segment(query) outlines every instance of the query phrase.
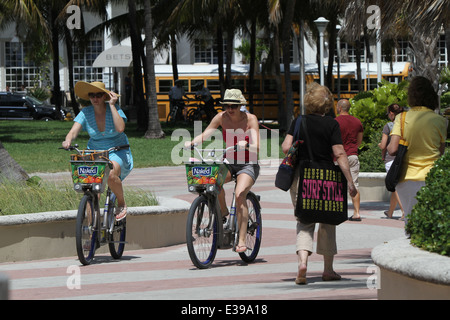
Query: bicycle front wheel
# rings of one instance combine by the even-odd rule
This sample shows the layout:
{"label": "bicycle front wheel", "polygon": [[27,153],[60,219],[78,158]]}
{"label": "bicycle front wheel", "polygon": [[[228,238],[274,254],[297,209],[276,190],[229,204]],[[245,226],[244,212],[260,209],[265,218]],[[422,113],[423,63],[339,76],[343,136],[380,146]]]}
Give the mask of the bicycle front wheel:
{"label": "bicycle front wheel", "polygon": [[255,194],[250,191],[247,195],[248,218],[249,217],[248,221],[246,238],[246,242],[247,250],[239,254],[242,260],[246,262],[253,262],[258,254],[260,247],[262,236],[262,223],[261,210],[259,202]]}
{"label": "bicycle front wheel", "polygon": [[108,243],[109,249],[111,256],[115,259],[120,259],[123,254],[125,245],[126,229],[126,218],[120,221],[115,221],[115,216],[114,211],[116,207],[116,199],[115,195],[111,192],[108,214],[109,222],[109,226],[114,225],[111,233],[108,232]]}
{"label": "bicycle front wheel", "polygon": [[218,242],[218,227],[219,220],[213,210],[208,204],[208,200],[204,194],[195,199],[190,208],[186,228],[186,238],[188,251],[192,262],[197,268],[204,269],[210,267],[216,255]]}
{"label": "bicycle front wheel", "polygon": [[94,200],[95,196],[89,195],[84,195],[80,202],[78,210],[76,226],[76,247],[79,260],[83,265],[89,265],[92,261],[94,257],[97,244],[98,232],[97,223],[97,219]]}

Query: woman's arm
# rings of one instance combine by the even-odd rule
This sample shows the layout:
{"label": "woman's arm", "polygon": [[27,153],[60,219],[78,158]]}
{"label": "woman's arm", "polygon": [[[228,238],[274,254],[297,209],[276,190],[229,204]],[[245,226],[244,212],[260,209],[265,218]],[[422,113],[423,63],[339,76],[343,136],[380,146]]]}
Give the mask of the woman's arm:
{"label": "woman's arm", "polygon": [[384,133],[383,132],[381,141],[378,145],[382,152],[382,160],[386,159],[385,158],[386,150],[387,147],[388,135]]}
{"label": "woman's arm", "polygon": [[285,155],[286,155],[293,143],[293,136],[289,134],[287,134],[282,144],[282,150]]}
{"label": "woman's arm", "polygon": [[391,139],[389,144],[387,147],[387,151],[388,151],[390,155],[395,156],[397,153],[400,140],[401,137],[398,135],[391,135]]}
{"label": "woman's arm", "polygon": [[195,144],[197,145],[208,139],[215,131],[219,126],[221,126],[222,117],[222,113],[218,113],[212,120],[208,126],[200,135],[196,136],[193,140],[189,142],[188,140],[185,144],[186,148]]}
{"label": "woman's arm", "polygon": [[76,122],[75,121],[71,129],[67,135],[66,136],[65,141],[62,142],[62,147],[66,149],[70,147],[72,142],[73,141],[74,141],[80,132],[82,128],[82,126],[80,123]]}
{"label": "woman's arm", "polygon": [[114,126],[116,131],[120,133],[125,131],[125,123],[124,119],[120,116],[115,106],[116,101],[117,103],[118,97],[114,92],[109,92],[110,100],[109,99],[109,104],[113,119]]}
{"label": "woman's arm", "polygon": [[343,173],[347,181],[349,193],[351,197],[352,197],[356,196],[357,192],[357,190],[353,182],[352,176],[351,175],[347,156],[344,148],[341,144],[339,145],[334,145],[332,146],[333,154],[335,157],[339,166]]}

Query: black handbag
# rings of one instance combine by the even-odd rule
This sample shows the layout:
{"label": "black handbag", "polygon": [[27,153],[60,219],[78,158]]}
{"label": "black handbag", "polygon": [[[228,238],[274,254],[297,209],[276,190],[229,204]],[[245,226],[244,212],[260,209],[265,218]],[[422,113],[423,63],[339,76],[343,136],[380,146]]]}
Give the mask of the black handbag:
{"label": "black handbag", "polygon": [[402,170],[402,164],[408,148],[408,143],[403,137],[404,128],[404,124],[406,112],[401,113],[401,138],[399,144],[397,153],[395,157],[391,166],[386,175],[385,182],[386,189],[391,192],[395,192],[397,183],[398,184]]}
{"label": "black handbag", "polygon": [[288,151],[285,157],[280,165],[276,175],[275,182],[275,186],[280,189],[284,191],[289,190],[293,182],[294,176],[295,171],[298,163],[298,149],[302,141],[298,140],[302,116],[299,116],[296,121],[293,138],[293,144]]}
{"label": "black handbag", "polygon": [[306,126],[306,118],[302,122],[302,127],[305,132],[305,142],[308,149],[309,159],[299,161],[299,167],[300,171],[297,200],[295,211],[295,215],[301,222],[306,224],[313,223],[321,223],[337,225],[348,220],[347,185],[347,181],[339,166],[335,165],[333,161],[322,161],[314,160]]}

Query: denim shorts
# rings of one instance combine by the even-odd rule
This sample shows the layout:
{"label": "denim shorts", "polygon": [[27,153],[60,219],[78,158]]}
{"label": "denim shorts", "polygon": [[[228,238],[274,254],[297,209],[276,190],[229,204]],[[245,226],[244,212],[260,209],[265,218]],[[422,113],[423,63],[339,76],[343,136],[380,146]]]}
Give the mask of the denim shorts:
{"label": "denim shorts", "polygon": [[128,175],[131,171],[133,167],[133,158],[130,149],[122,149],[122,150],[110,152],[109,155],[109,159],[116,162],[120,165],[121,169],[120,179],[123,181]]}
{"label": "denim shorts", "polygon": [[236,175],[237,176],[243,173],[244,173],[248,174],[255,182],[259,174],[260,168],[259,164],[229,164],[228,166],[232,175]]}

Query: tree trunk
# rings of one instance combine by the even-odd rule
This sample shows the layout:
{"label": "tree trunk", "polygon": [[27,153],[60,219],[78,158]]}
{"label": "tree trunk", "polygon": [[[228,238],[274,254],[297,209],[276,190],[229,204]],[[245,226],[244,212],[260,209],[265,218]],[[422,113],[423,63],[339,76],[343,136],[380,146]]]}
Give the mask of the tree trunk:
{"label": "tree trunk", "polygon": [[5,179],[16,182],[23,182],[30,178],[27,173],[23,169],[9,154],[0,141],[0,182]]}
{"label": "tree trunk", "polygon": [[137,123],[139,131],[147,131],[148,119],[147,107],[145,102],[143,88],[142,79],[141,56],[141,50],[142,42],[140,34],[137,29],[136,22],[136,5],[134,0],[128,0],[128,4],[129,14],[128,13],[130,32],[130,36],[132,47],[133,68],[134,90],[135,88],[134,97],[134,104],[137,108]]}
{"label": "tree trunk", "polygon": [[435,34],[433,38],[432,34],[422,35],[415,33],[413,28],[412,37],[410,42],[414,56],[413,69],[411,73],[411,77],[418,76],[422,76],[429,79],[432,83],[434,88],[437,92],[439,84],[439,54],[438,50],[439,34]]}
{"label": "tree trunk", "polygon": [[153,24],[150,1],[144,1],[145,19],[145,35],[146,57],[146,78],[146,87],[148,88],[146,98],[148,109],[149,120],[148,121],[148,128],[144,138],[163,138],[164,136],[159,119],[157,102],[156,87],[156,82],[154,64],[154,58],[153,45],[152,41],[153,37],[152,24]]}
{"label": "tree trunk", "polygon": [[294,107],[293,92],[290,69],[290,52],[292,23],[294,12],[295,4],[295,0],[289,0],[286,5],[282,27],[282,44],[283,52],[284,74],[285,81],[286,99],[286,103],[284,107],[284,122],[286,129],[287,129],[294,117],[293,109]]}

